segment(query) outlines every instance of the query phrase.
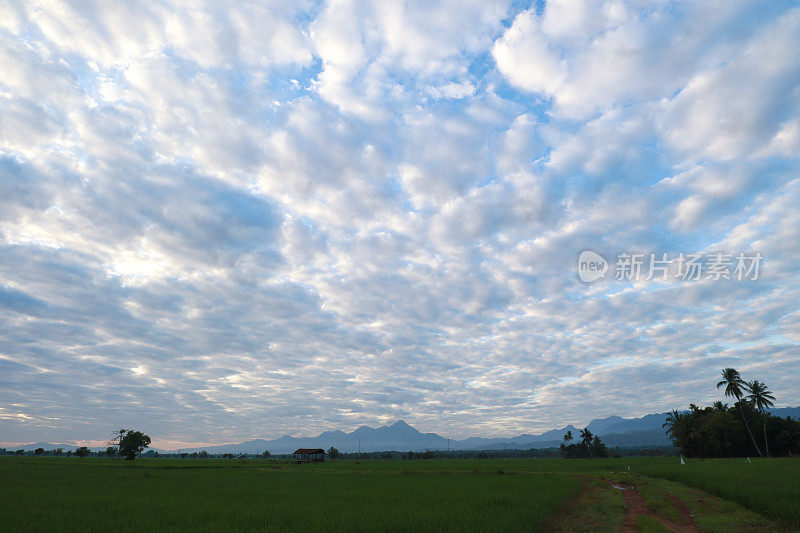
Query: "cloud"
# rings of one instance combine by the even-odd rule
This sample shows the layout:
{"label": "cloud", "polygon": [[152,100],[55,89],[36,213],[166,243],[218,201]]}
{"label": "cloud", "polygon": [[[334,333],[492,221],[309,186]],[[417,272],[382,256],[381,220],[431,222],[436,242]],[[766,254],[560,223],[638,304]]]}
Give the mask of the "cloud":
{"label": "cloud", "polygon": [[492,37],[499,28],[510,3],[502,0],[489,2],[476,1],[428,3],[424,2],[394,3],[363,1],[334,2],[327,5],[311,25],[310,30],[316,54],[322,62],[322,70],[314,84],[321,97],[346,112],[370,119],[385,119],[391,114],[382,99],[387,96],[397,103],[419,101],[423,84],[434,83],[435,96],[463,97],[467,95],[471,84],[468,71],[471,57],[490,45]]}
{"label": "cloud", "polygon": [[[350,428],[403,418],[423,429],[451,432],[453,437],[544,430],[611,414],[635,416],[715,399],[714,378],[724,365],[768,382],[782,405],[797,397],[798,294],[798,113],[797,8],[790,3],[551,2],[528,9],[509,2],[220,4],[11,3],[0,25],[0,406],[0,429],[7,442],[104,439],[119,425],[143,428],[158,442],[218,442]],[[612,259],[619,253],[761,252],[764,259],[760,281],[579,282],[574,263],[586,248]]]}
{"label": "cloud", "polygon": [[738,54],[723,63],[695,73],[679,93],[669,102],[665,138],[678,151],[691,157],[721,160],[762,158],[768,155],[793,158],[793,130],[800,103],[795,82],[800,71],[800,60],[789,51],[800,43],[800,9],[795,8],[754,31],[752,38],[738,47]]}
{"label": "cloud", "polygon": [[[785,3],[774,4],[764,11],[758,2],[743,2],[721,6],[709,1],[675,5],[665,2],[588,2],[569,0],[547,2],[541,12],[532,8],[518,15],[511,26],[495,44],[492,51],[500,71],[516,86],[552,98],[554,114],[576,119],[585,118],[610,107],[668,98],[688,87],[697,71],[712,70],[752,45],[753,33],[764,31],[777,19],[795,17]],[[777,22],[783,31],[790,31],[791,22]],[[781,48],[788,53],[785,39],[790,37],[784,32]],[[725,99],[719,98],[714,105],[724,105]]]}

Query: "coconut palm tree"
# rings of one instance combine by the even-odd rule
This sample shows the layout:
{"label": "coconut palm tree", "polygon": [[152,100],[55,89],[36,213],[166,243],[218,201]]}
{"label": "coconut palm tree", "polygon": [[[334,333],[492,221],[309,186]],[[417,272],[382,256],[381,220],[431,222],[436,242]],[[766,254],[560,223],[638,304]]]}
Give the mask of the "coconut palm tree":
{"label": "coconut palm tree", "polygon": [[674,410],[668,414],[662,427],[668,428],[666,430],[667,435],[670,439],[674,439],[677,435],[678,426],[683,415],[676,410]]}
{"label": "coconut palm tree", "polygon": [[715,410],[723,413],[727,412],[728,408],[728,404],[721,401],[714,401],[712,405],[713,409],[715,409]]}
{"label": "coconut palm tree", "polygon": [[749,394],[748,399],[753,402],[757,410],[761,413],[763,420],[763,426],[765,446],[765,453],[767,457],[769,456],[766,426],[767,415],[765,409],[773,406],[775,398],[764,383],[755,380],[745,385]]}
{"label": "coconut palm tree", "polygon": [[580,436],[584,445],[589,446],[592,442],[594,436],[590,430],[587,429],[589,428],[585,428],[580,432]]}
{"label": "coconut palm tree", "polygon": [[573,440],[573,436],[571,430],[568,430],[566,434],[564,435],[563,439],[565,442],[569,442]]}
{"label": "coconut palm tree", "polygon": [[744,388],[746,384],[736,369],[728,367],[722,370],[722,380],[717,383],[716,387],[719,388],[725,387],[724,393],[726,397],[733,397],[737,400],[742,418],[745,424],[748,433],[758,454],[763,457],[750,429],[740,401],[742,399]]}

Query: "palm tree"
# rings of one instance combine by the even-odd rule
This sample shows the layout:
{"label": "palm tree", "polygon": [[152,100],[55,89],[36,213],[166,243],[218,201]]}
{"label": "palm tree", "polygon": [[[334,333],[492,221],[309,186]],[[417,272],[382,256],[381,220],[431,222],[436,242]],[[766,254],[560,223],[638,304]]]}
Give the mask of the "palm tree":
{"label": "palm tree", "polygon": [[670,439],[674,439],[677,435],[678,426],[683,415],[676,410],[674,410],[668,414],[662,427],[666,427],[666,434]]}
{"label": "palm tree", "polygon": [[583,428],[585,429],[581,430],[580,436],[582,440],[582,443],[587,446],[591,444],[593,438],[593,434],[592,433],[588,428]]}
{"label": "palm tree", "polygon": [[715,409],[715,410],[723,413],[727,412],[728,408],[728,404],[721,401],[715,401],[712,405],[713,409]]}
{"label": "palm tree", "polygon": [[763,426],[765,445],[765,453],[767,457],[769,456],[768,447],[768,442],[766,428],[767,413],[765,413],[765,409],[773,406],[775,398],[764,383],[755,380],[745,386],[748,392],[750,392],[748,399],[752,401],[758,411],[762,414],[763,420]]}
{"label": "palm tree", "polygon": [[569,442],[573,440],[573,436],[571,430],[568,430],[566,434],[564,435],[563,439],[565,442]]}
{"label": "palm tree", "polygon": [[742,418],[744,422],[748,433],[752,441],[759,456],[763,456],[753,436],[746,418],[744,414],[742,405],[740,401],[743,396],[743,389],[746,384],[742,379],[739,372],[735,369],[730,367],[722,369],[722,380],[718,382],[716,386],[718,389],[724,386],[725,390],[724,392],[726,397],[733,397],[737,400]]}

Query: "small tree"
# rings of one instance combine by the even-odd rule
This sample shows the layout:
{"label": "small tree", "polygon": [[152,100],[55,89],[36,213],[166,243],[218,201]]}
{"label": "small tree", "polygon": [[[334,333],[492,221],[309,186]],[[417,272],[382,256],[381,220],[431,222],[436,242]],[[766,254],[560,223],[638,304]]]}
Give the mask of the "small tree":
{"label": "small tree", "polygon": [[149,447],[151,440],[149,436],[139,431],[127,430],[120,441],[119,454],[129,460],[134,460],[145,448]]}
{"label": "small tree", "polygon": [[591,446],[591,456],[593,457],[604,458],[608,457],[608,452],[607,448],[596,434],[593,438]]}
{"label": "small tree", "polygon": [[90,453],[90,451],[88,447],[84,446],[77,448],[74,453],[77,457],[82,457],[80,458],[87,457]]}
{"label": "small tree", "polygon": [[339,450],[338,449],[334,447],[330,447],[328,451],[328,456],[329,454],[330,459],[335,459],[339,458],[340,454]]}
{"label": "small tree", "polygon": [[588,446],[592,443],[594,435],[592,433],[588,428],[584,428],[580,433],[581,441],[584,446]]}
{"label": "small tree", "polygon": [[38,456],[43,454],[45,450],[44,449],[44,448],[39,447],[34,451],[35,455],[37,455]]}
{"label": "small tree", "polygon": [[106,449],[106,454],[110,457],[116,457],[117,455],[117,448],[113,446],[108,446]]}
{"label": "small tree", "polygon": [[53,453],[54,453],[55,456],[61,456],[63,453],[63,449],[61,448],[57,448],[59,449],[55,449]]}
{"label": "small tree", "polygon": [[266,450],[262,453],[262,457],[265,458],[269,458],[271,455],[270,451]]}
{"label": "small tree", "polygon": [[203,451],[199,452],[199,458],[208,458],[209,456],[208,452],[205,450],[201,450]]}
{"label": "small tree", "polygon": [[124,428],[120,428],[112,433],[112,437],[108,444],[111,445],[115,445],[118,447],[128,430]]}

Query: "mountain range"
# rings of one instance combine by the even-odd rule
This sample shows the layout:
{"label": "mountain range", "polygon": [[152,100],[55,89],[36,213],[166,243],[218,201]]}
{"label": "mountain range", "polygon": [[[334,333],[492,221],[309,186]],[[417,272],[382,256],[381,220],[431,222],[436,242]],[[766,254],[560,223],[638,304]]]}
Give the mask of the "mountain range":
{"label": "mountain range", "polygon": [[[363,426],[349,433],[341,431],[326,431],[315,437],[295,437],[287,435],[271,440],[255,439],[235,444],[180,449],[181,453],[205,450],[210,454],[239,453],[259,454],[267,450],[274,454],[290,453],[298,448],[328,448],[332,446],[344,452],[397,450],[395,451],[521,449],[557,447],[566,431],[571,431],[577,437],[581,428],[571,425],[537,434],[522,434],[511,437],[472,437],[462,440],[451,440],[434,433],[422,433],[401,419],[393,424],[376,428]],[[630,419],[614,416],[592,420],[586,427],[601,438],[608,446],[634,447],[671,446],[662,427],[668,413],[661,413]],[[31,450],[40,447],[47,449],[62,448],[66,451],[75,447],[74,444],[54,444],[41,442],[19,446],[14,449]],[[769,411],[775,416],[800,418],[800,407],[774,408]],[[90,448],[95,451],[105,448]]]}

